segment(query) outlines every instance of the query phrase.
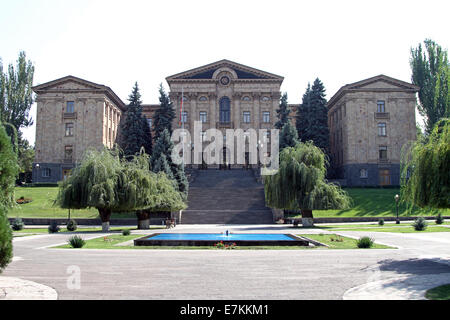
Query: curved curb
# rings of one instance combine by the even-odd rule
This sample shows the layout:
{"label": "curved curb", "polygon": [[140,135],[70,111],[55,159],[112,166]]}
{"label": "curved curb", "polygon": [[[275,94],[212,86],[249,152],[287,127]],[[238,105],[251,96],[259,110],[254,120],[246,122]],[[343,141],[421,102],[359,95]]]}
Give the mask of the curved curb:
{"label": "curved curb", "polygon": [[0,300],[57,300],[58,296],[57,292],[53,288],[31,281],[10,277],[4,277],[0,276]]}
{"label": "curved curb", "polygon": [[425,295],[426,291],[438,286],[450,283],[450,273],[443,273],[439,274],[414,276],[405,276],[383,280],[371,282],[355,287],[345,292],[342,300],[426,300]]}

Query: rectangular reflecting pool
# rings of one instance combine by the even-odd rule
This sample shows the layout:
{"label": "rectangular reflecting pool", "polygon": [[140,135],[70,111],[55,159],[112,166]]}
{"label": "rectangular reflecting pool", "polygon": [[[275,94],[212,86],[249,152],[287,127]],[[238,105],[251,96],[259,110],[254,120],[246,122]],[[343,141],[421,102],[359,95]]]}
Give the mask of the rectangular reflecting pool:
{"label": "rectangular reflecting pool", "polygon": [[137,246],[212,246],[222,241],[224,244],[234,243],[238,246],[309,246],[310,244],[309,240],[305,238],[296,236],[289,234],[258,234],[230,233],[227,235],[223,233],[164,233],[160,234],[159,233],[134,240],[134,245]]}

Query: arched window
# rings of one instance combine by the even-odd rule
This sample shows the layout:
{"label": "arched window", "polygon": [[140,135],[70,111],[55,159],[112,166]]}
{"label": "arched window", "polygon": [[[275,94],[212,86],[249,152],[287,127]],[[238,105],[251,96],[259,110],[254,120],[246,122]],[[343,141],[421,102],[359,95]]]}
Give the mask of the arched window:
{"label": "arched window", "polygon": [[229,123],[230,121],[230,100],[228,97],[224,97],[220,99],[220,123]]}

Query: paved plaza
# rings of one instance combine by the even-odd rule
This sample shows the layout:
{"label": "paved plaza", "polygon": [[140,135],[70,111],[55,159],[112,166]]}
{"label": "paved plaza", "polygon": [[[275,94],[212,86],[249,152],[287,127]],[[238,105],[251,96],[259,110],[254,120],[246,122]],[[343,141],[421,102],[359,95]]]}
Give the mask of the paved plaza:
{"label": "paved plaza", "polygon": [[[54,288],[58,299],[257,299],[422,299],[424,291],[439,284],[450,283],[450,233],[435,233],[413,234],[366,232],[334,232],[344,236],[357,237],[364,235],[374,237],[376,242],[393,246],[397,249],[310,250],[175,250],[117,249],[113,250],[79,249],[55,249],[50,247],[60,244],[65,244],[70,234],[56,234],[14,238],[14,260],[0,277],[4,281],[15,278],[49,287],[47,298],[57,298],[52,293]],[[180,225],[171,230],[157,230],[157,232],[214,232],[281,233],[303,234],[310,233],[328,233],[327,231],[314,229],[297,229],[283,225],[222,226],[214,225]],[[74,267],[80,271],[80,288],[73,288],[70,284],[71,271]],[[104,236],[108,234],[82,234],[85,239]],[[133,231],[147,235],[150,231]]]}

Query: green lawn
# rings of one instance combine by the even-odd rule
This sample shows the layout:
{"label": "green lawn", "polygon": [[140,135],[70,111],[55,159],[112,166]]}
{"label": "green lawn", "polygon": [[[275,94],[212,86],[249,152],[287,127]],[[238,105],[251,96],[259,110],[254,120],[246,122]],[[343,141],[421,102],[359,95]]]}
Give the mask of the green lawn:
{"label": "green lawn", "polygon": [[[87,240],[83,249],[159,249],[182,250],[221,250],[211,246],[139,246],[135,247],[134,245],[124,246],[117,246],[117,244],[131,240],[137,239],[143,237],[143,235],[134,235],[124,236],[117,234],[114,235]],[[315,247],[289,246],[247,246],[237,247],[233,250],[288,250],[311,249],[357,249],[356,240],[350,238],[333,235],[314,235],[309,234],[305,235],[298,235],[318,241],[329,246],[330,247]],[[379,249],[392,248],[387,246],[378,244],[374,244],[373,249]],[[56,247],[57,248],[61,248],[72,249],[69,244]],[[337,242],[331,240],[334,239],[342,239],[342,241]]]}
{"label": "green lawn", "polygon": [[446,285],[438,286],[438,287],[431,289],[426,292],[425,297],[430,300],[450,300],[450,283]]}
{"label": "green lawn", "polygon": [[[372,217],[395,216],[396,210],[394,198],[395,194],[399,194],[399,188],[390,189],[370,188],[365,189],[361,188],[348,188],[345,189],[353,200],[353,205],[351,209],[345,210],[317,210],[313,212],[314,217]],[[16,199],[22,197],[34,199],[31,203],[20,205],[8,212],[8,217],[37,218],[64,218],[68,216],[68,210],[52,206],[57,195],[58,187],[16,187]],[[403,202],[399,207],[399,212],[400,216],[411,216],[420,215],[433,216],[437,215],[437,211],[415,208],[409,213],[406,206]],[[84,210],[72,210],[71,217],[76,218],[98,218],[98,213],[96,209],[86,209]],[[113,213],[113,218],[135,218],[135,215],[131,213]],[[445,216],[450,215],[450,209],[439,210]]]}
{"label": "green lawn", "polygon": [[[315,218],[325,217],[373,217],[396,216],[396,205],[393,197],[400,192],[399,188],[391,188],[387,189],[379,188],[345,188],[349,195],[353,199],[353,204],[351,208],[346,210],[316,210],[312,212]],[[433,216],[437,215],[438,211],[427,209],[423,209],[416,207],[409,211],[407,209],[407,205],[403,203],[399,203],[399,216]],[[445,216],[450,215],[450,209],[442,209],[444,210],[438,210]],[[301,217],[301,215],[297,215],[296,217]]]}
{"label": "green lawn", "polygon": [[380,232],[403,233],[419,233],[440,232],[450,232],[450,228],[446,227],[438,226],[428,226],[425,230],[421,231],[417,231],[411,226],[407,227],[390,227],[368,228],[332,228],[332,230],[337,231],[352,231],[375,232]]}
{"label": "green lawn", "polygon": [[[13,231],[13,235],[16,237],[29,235],[46,234],[48,233],[48,228],[25,228],[19,231]],[[65,227],[61,227],[60,233],[101,233],[103,232],[101,227],[91,228],[79,228],[75,231],[68,231]],[[111,227],[109,232],[115,232],[117,233],[127,229],[128,230],[136,230],[136,227]],[[165,229],[165,227],[156,227],[152,226],[150,230]]]}

